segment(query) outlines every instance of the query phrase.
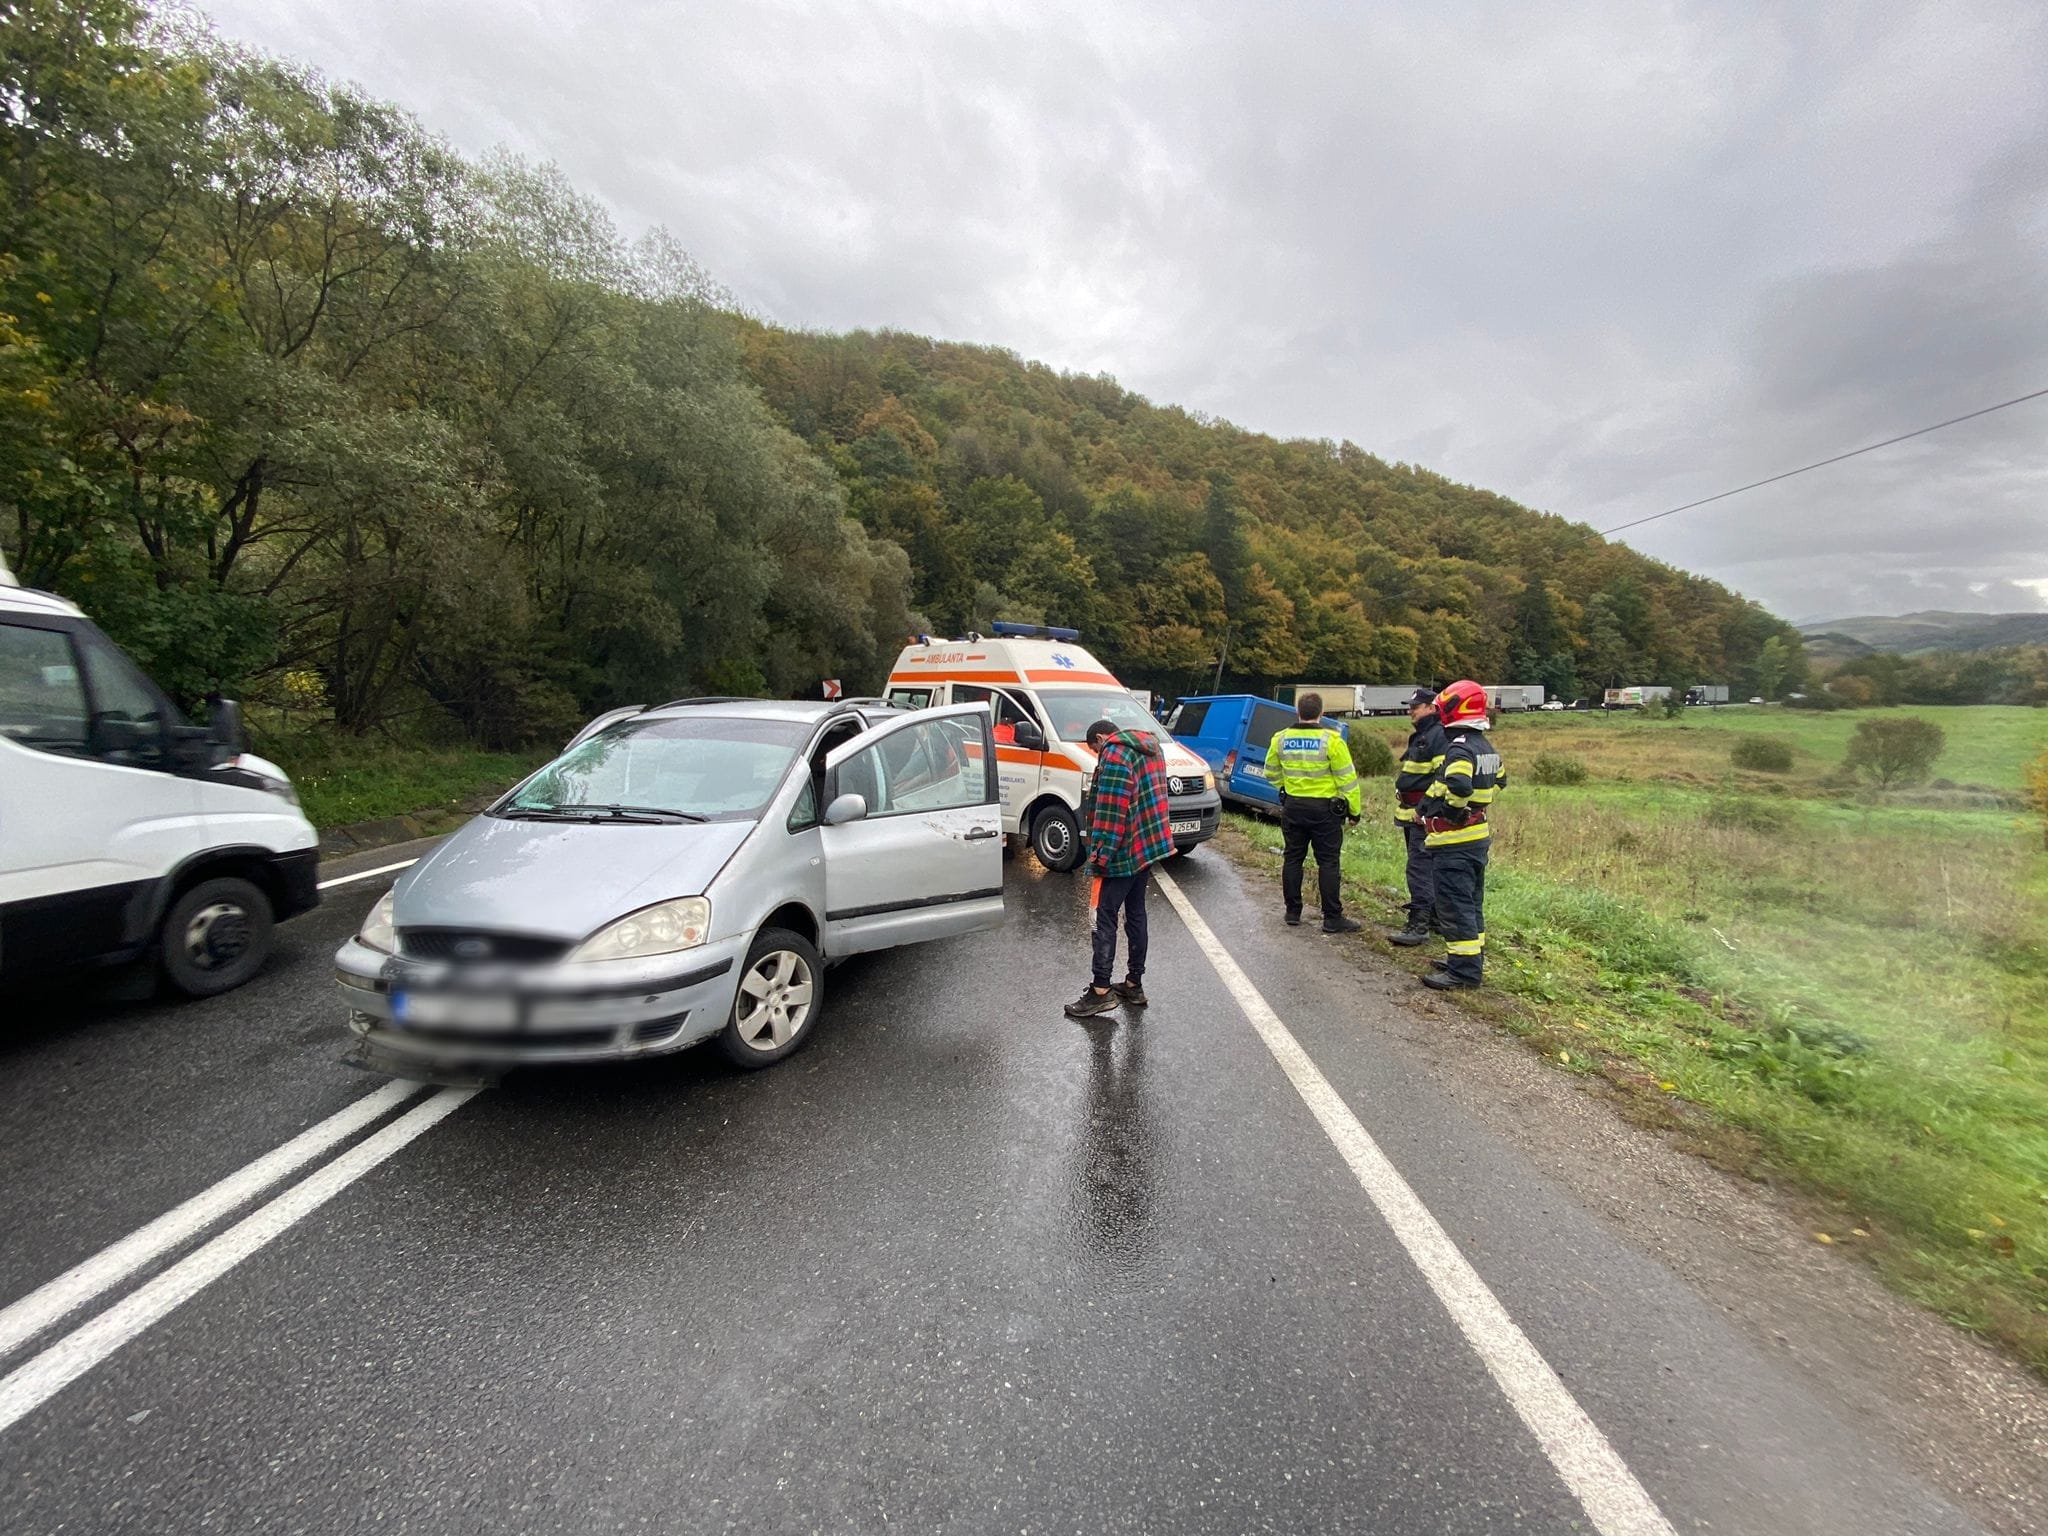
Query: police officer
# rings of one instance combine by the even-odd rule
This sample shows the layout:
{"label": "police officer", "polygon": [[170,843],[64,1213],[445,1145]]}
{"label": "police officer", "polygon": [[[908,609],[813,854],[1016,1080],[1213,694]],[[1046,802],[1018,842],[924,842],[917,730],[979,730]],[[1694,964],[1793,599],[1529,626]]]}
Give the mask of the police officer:
{"label": "police officer", "polygon": [[1436,891],[1433,865],[1420,812],[1427,789],[1444,759],[1445,737],[1436,714],[1436,690],[1426,687],[1417,688],[1408,700],[1413,728],[1397,770],[1395,822],[1405,841],[1408,898],[1405,928],[1388,934],[1389,942],[1404,948],[1424,944],[1434,926]]}
{"label": "police officer", "polygon": [[1344,733],[1323,722],[1321,696],[1310,692],[1297,698],[1297,723],[1273,734],[1269,747],[1265,774],[1280,793],[1284,844],[1282,883],[1286,923],[1297,926],[1301,920],[1305,855],[1312,846],[1315,855],[1324,933],[1355,932],[1362,924],[1342,914],[1340,861],[1345,821],[1355,823],[1361,815],[1361,790]]}
{"label": "police officer", "polygon": [[1446,939],[1447,957],[1441,969],[1423,977],[1423,984],[1440,991],[1481,985],[1485,942],[1484,888],[1490,843],[1489,809],[1506,779],[1500,756],[1486,736],[1488,701],[1483,687],[1469,680],[1459,680],[1439,693],[1435,707],[1445,739],[1442,759],[1425,792],[1421,810],[1427,848],[1435,874],[1437,926]]}

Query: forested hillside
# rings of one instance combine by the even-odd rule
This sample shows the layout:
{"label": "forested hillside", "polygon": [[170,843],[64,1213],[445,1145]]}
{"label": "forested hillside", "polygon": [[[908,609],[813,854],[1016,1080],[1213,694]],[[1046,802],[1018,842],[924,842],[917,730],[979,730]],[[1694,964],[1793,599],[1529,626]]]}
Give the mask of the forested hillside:
{"label": "forested hillside", "polygon": [[1386,463],[1350,442],[1282,441],[1141,398],[1106,378],[1066,375],[999,350],[889,333],[823,336],[745,325],[748,365],[781,418],[830,457],[864,526],[910,554],[913,604],[942,630],[1012,616],[1080,625],[1130,678],[1173,689],[1211,677],[1227,638],[1226,677],[1249,684],[1309,676],[1367,681],[1446,680],[1459,674],[1544,683],[1561,695],[1622,681],[1721,681],[1774,692],[1803,667],[1795,630],[1715,583],[1654,562],[1579,525],[1411,466]]}
{"label": "forested hillside", "polygon": [[23,580],[74,596],[182,698],[220,687],[341,731],[448,734],[501,744],[556,732],[603,704],[711,691],[811,692],[825,675],[873,688],[914,623],[949,631],[1001,616],[1072,622],[1132,681],[1181,689],[1224,669],[1237,684],[1296,678],[1541,680],[1566,693],[1616,680],[1719,681],[1770,692],[1801,665],[1794,632],[1713,583],[1658,565],[1562,520],[1342,444],[1275,441],[995,351],[898,335],[795,335],[741,315],[673,241],[658,232],[631,244],[554,173],[509,160],[466,162],[401,113],[301,69],[158,25],[132,0],[0,0],[6,110],[0,134],[0,542]]}

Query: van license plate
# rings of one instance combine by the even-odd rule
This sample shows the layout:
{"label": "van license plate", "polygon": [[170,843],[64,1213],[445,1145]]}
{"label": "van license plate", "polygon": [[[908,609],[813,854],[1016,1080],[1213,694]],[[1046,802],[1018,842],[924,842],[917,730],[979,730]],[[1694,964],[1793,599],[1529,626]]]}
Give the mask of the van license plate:
{"label": "van license plate", "polygon": [[517,1020],[516,1005],[511,997],[454,993],[393,991],[391,996],[393,1017],[398,1024],[483,1030],[512,1028]]}
{"label": "van license plate", "polygon": [[1170,822],[1170,834],[1177,835],[1195,833],[1201,831],[1202,822],[1198,819],[1175,821]]}

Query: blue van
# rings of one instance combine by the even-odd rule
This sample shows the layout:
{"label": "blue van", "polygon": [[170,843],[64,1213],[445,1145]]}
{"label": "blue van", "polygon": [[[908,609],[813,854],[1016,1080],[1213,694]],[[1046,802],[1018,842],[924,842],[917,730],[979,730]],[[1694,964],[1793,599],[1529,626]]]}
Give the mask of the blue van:
{"label": "blue van", "polygon": [[1184,697],[1163,721],[1174,739],[1204,759],[1216,771],[1218,791],[1226,801],[1255,810],[1277,813],[1280,798],[1265,776],[1266,755],[1273,734],[1295,722],[1294,708],[1260,696],[1243,694]]}

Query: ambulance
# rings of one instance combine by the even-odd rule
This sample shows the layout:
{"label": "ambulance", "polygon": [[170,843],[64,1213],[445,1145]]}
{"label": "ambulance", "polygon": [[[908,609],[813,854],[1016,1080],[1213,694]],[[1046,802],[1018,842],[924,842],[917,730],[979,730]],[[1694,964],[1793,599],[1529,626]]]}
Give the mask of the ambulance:
{"label": "ambulance", "polygon": [[1053,871],[1072,871],[1084,860],[1081,809],[1095,761],[1085,744],[1087,726],[1099,719],[1154,734],[1163,746],[1170,797],[1170,829],[1176,852],[1183,852],[1216,835],[1221,799],[1207,764],[1175,741],[1128,689],[1079,643],[1078,631],[998,621],[988,639],[974,633],[961,640],[919,641],[904,648],[893,666],[886,689],[888,702],[914,708],[973,702],[987,703],[994,718],[1004,833],[1027,841],[1040,862]]}

